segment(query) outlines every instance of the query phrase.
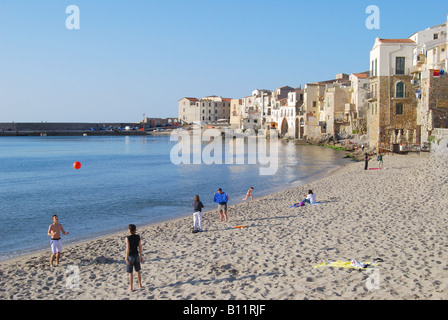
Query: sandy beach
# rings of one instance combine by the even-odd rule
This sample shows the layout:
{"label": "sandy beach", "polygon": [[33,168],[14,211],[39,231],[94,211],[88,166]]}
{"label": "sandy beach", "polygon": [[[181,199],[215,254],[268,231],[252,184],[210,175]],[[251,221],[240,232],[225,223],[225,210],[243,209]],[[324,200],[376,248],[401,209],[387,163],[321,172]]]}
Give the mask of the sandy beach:
{"label": "sandy beach", "polygon": [[[351,162],[322,180],[260,198],[254,193],[254,200],[228,207],[229,223],[220,222],[216,207],[204,209],[204,233],[191,234],[192,217],[145,227],[137,227],[137,232],[141,235],[145,260],[142,266],[143,288],[129,292],[124,260],[126,231],[102,238],[64,247],[60,266],[49,268],[50,250],[0,262],[0,299],[63,300],[107,299],[154,300],[330,300],[448,299],[448,180],[446,159],[426,153],[418,155],[385,155],[384,170],[364,170],[364,162]],[[358,269],[336,267],[322,264],[338,261],[348,262],[354,259],[363,262],[373,262],[377,257],[382,260],[374,268]],[[312,189],[321,204],[302,207],[289,207],[301,200],[308,189]],[[226,189],[232,197],[244,198]],[[369,167],[377,167],[377,162],[372,160]],[[70,226],[64,224],[65,230],[70,231]]]}

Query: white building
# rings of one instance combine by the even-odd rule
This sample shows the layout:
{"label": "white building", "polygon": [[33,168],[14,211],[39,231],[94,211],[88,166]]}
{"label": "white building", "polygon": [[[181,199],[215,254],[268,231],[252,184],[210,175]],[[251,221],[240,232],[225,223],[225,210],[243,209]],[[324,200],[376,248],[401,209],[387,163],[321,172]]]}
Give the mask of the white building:
{"label": "white building", "polygon": [[200,100],[196,98],[183,98],[179,100],[179,113],[178,118],[181,123],[193,123],[193,122],[205,124],[224,122],[230,123],[231,99],[219,97],[220,96],[209,96],[203,98]]}
{"label": "white building", "polygon": [[415,94],[418,102],[417,111],[417,135],[421,143],[426,143],[433,130],[439,128],[448,128],[448,78],[445,74],[448,69],[447,48],[448,50],[448,21],[446,22],[417,32],[408,37],[417,43],[413,51],[414,57],[413,62],[414,72],[414,76],[412,81],[415,88]]}

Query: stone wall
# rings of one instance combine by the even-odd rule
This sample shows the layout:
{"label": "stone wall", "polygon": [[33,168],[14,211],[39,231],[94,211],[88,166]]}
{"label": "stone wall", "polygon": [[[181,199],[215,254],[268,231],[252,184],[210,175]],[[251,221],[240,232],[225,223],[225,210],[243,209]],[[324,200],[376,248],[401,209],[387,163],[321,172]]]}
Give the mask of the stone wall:
{"label": "stone wall", "polygon": [[433,77],[433,75],[430,75],[429,83],[428,98],[429,109],[432,115],[432,120],[431,118],[433,128],[448,128],[448,74],[440,77]]}

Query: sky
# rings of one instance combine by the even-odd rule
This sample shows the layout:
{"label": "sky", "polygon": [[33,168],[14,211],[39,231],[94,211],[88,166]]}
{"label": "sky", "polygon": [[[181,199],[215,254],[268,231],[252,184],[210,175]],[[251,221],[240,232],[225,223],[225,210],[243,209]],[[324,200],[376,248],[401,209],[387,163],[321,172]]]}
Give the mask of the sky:
{"label": "sky", "polygon": [[[312,1],[290,0],[92,0],[0,0],[0,122],[139,122],[145,116],[152,118],[178,117],[178,100],[184,97],[202,97],[214,95],[230,98],[243,98],[256,89],[274,90],[283,86],[299,87],[312,82],[333,79],[337,73],[353,73],[369,71],[369,54],[376,38],[407,38],[416,32],[447,21],[448,4],[446,0],[433,0],[425,4],[421,1],[331,0]],[[378,29],[367,28],[366,21],[371,21],[373,12],[365,10],[371,5],[376,5],[379,10]],[[78,16],[66,8],[74,4],[79,10]],[[79,20],[79,29],[67,28],[67,19],[70,25]]]}

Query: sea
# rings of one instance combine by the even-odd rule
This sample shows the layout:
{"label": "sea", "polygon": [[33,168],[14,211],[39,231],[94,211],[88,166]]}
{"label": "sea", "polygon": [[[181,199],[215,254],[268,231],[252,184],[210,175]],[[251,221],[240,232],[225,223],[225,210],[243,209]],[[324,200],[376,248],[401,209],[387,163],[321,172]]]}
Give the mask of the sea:
{"label": "sea", "polygon": [[[191,215],[193,197],[198,193],[206,211],[216,209],[213,196],[219,187],[230,195],[229,205],[240,203],[250,187],[255,187],[252,195],[256,198],[304,184],[323,177],[348,162],[344,157],[345,153],[330,148],[307,145],[300,145],[282,140],[278,143],[278,167],[274,175],[260,175],[260,168],[267,165],[258,161],[254,163],[211,163],[179,164],[172,162],[172,149],[179,146],[179,142],[168,135],[149,135],[145,136],[55,136],[33,137],[0,137],[0,260],[6,259],[49,248],[48,228],[52,221],[52,215],[57,214],[60,222],[69,235],[63,237],[63,244],[74,243],[121,231],[125,232],[130,223],[140,226],[159,223]],[[229,147],[230,139],[226,139],[223,144],[223,152]],[[75,169],[73,165],[76,161],[81,163],[81,169]],[[245,148],[245,157],[249,159],[250,148]],[[200,149],[204,151],[208,144],[204,142]],[[297,201],[301,200],[298,193]]]}

